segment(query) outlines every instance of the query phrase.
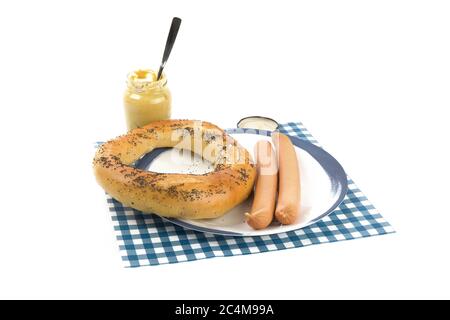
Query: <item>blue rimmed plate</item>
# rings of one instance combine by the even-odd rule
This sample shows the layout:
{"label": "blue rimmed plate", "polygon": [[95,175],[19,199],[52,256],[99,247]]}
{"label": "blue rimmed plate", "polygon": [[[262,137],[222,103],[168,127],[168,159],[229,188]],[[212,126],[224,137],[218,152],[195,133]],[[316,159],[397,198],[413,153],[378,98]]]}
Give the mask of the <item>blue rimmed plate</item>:
{"label": "blue rimmed plate", "polygon": [[[301,216],[295,224],[285,226],[274,222],[267,228],[263,230],[254,230],[248,226],[244,219],[244,213],[250,210],[252,197],[236,207],[220,218],[212,219],[193,220],[169,218],[164,219],[180,226],[197,231],[229,236],[257,236],[275,234],[300,229],[312,224],[328,215],[339,205],[346,195],[348,186],[346,173],[337,160],[324,150],[304,140],[294,137],[290,137],[296,149],[301,173]],[[170,148],[163,148],[152,151],[136,162],[136,167],[157,172],[201,174],[211,171],[211,165],[198,157],[193,158],[189,155]],[[241,145],[251,152],[258,140],[270,140],[270,132],[261,130],[247,129],[233,129],[228,131]]]}

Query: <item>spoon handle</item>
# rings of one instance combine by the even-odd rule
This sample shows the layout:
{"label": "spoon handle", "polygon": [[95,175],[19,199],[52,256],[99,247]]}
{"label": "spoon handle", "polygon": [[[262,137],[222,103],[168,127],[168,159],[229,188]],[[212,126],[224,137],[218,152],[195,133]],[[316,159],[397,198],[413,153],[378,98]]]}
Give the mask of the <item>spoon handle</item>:
{"label": "spoon handle", "polygon": [[167,39],[163,56],[161,64],[158,72],[157,79],[158,80],[159,80],[162,74],[162,72],[169,57],[177,36],[180,25],[182,20],[178,17],[174,17],[172,21],[169,33]]}

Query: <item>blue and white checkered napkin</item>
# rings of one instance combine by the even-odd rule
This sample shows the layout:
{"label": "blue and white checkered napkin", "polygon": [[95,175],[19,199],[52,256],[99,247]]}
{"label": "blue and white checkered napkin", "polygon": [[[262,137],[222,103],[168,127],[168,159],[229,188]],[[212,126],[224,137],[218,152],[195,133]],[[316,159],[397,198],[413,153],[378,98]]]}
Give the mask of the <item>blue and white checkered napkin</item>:
{"label": "blue and white checkered napkin", "polygon": [[[328,216],[314,224],[299,230],[274,235],[251,237],[237,237],[208,234],[185,229],[165,221],[156,215],[145,214],[141,212],[124,206],[119,202],[107,195],[107,202],[111,213],[115,231],[123,261],[127,267],[133,267],[190,261],[208,258],[256,253],[300,247],[311,245],[393,233],[393,229],[364,195],[351,179],[349,179],[349,189],[345,198],[338,208]],[[281,131],[287,134],[297,136],[318,145],[318,143],[301,123],[288,123],[281,126]]]}

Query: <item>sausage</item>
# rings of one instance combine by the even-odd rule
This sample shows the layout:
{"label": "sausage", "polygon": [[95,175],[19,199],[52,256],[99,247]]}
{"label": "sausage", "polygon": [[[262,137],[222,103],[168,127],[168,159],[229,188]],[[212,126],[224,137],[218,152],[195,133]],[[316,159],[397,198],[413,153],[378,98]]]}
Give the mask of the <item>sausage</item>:
{"label": "sausage", "polygon": [[251,212],[245,214],[247,222],[251,227],[257,230],[266,228],[273,221],[278,181],[276,156],[271,144],[269,141],[258,141],[255,147],[255,152],[257,167],[257,180]]}
{"label": "sausage", "polygon": [[275,217],[282,225],[287,225],[295,223],[298,218],[300,209],[300,175],[297,157],[294,146],[288,136],[277,132],[272,133],[272,140],[275,144],[278,159],[279,175],[279,190],[276,209],[275,212]]}

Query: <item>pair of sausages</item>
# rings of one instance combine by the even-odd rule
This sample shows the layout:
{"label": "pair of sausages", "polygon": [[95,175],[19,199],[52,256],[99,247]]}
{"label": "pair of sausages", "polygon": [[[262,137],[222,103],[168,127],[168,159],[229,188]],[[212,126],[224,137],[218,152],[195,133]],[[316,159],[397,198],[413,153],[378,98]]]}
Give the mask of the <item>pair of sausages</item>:
{"label": "pair of sausages", "polygon": [[275,145],[276,153],[273,151],[271,143],[267,141],[260,141],[256,144],[255,149],[256,161],[258,174],[251,212],[245,214],[248,224],[256,230],[263,229],[270,225],[274,217],[279,222],[284,225],[293,224],[298,218],[300,206],[300,175],[296,153],[293,145],[289,137],[280,133],[276,132],[272,134],[272,140]]}

